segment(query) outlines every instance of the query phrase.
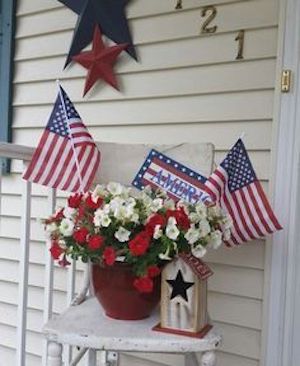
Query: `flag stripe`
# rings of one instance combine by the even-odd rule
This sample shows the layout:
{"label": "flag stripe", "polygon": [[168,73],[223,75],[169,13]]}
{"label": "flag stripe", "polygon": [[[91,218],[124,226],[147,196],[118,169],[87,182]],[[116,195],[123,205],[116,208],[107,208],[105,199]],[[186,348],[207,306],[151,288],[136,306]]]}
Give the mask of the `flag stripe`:
{"label": "flag stripe", "polygon": [[253,191],[252,188],[254,186],[250,185],[248,187],[248,191],[255,208],[258,215],[260,219],[260,221],[265,229],[267,233],[272,233],[272,231],[265,219],[260,206],[261,206],[257,200],[256,196]]}
{"label": "flag stripe", "polygon": [[264,235],[260,229],[260,228],[256,221],[255,220],[255,216],[253,216],[252,212],[249,206],[249,203],[245,196],[244,189],[244,188],[239,191],[239,195],[240,194],[242,201],[243,199],[244,206],[246,210],[247,215],[244,216],[248,216],[252,224],[252,225],[256,232],[258,236],[259,236],[263,237]]}
{"label": "flag stripe", "polygon": [[268,217],[274,226],[274,229],[277,230],[281,230],[282,228],[274,214],[265,194],[259,181],[255,182],[255,184],[258,195],[259,195],[268,214]]}
{"label": "flag stripe", "polygon": [[54,173],[58,165],[58,161],[59,161],[63,150],[67,142],[66,139],[59,137],[51,155],[49,158],[47,167],[40,178],[40,180],[43,185],[47,185],[49,181]]}
{"label": "flag stripe", "polygon": [[47,166],[47,163],[51,156],[52,151],[54,148],[56,144],[59,137],[58,135],[50,133],[48,136],[48,138],[45,145],[45,149],[42,151],[45,152],[45,157],[44,155],[43,160],[39,159],[40,167],[33,181],[36,182],[40,182],[40,179],[44,172]]}
{"label": "flag stripe", "polygon": [[68,152],[67,156],[64,161],[63,165],[62,165],[59,173],[53,185],[54,188],[58,188],[62,187],[62,185],[64,178],[69,170],[71,165],[73,164],[72,157],[73,157],[73,153],[72,149],[70,145],[68,145]]}

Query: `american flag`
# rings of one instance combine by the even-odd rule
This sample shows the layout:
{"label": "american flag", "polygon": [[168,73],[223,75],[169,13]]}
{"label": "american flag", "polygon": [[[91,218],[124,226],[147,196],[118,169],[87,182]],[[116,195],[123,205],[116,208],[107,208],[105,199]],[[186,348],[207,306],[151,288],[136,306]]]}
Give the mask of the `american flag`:
{"label": "american flag", "polygon": [[100,153],[87,129],[66,93],[60,85],[59,92],[49,120],[41,138],[37,148],[34,153],[30,164],[24,174],[23,178],[30,181],[50,187],[73,192],[86,192],[90,187],[100,163]]}
{"label": "american flag", "polygon": [[214,201],[219,202],[220,206],[230,214],[233,220],[233,225],[231,239],[224,244],[231,246],[236,246],[248,241],[261,238],[282,228],[274,214],[261,185],[257,178],[244,145],[240,138],[222,162],[212,174],[205,183],[207,191],[212,197]]}

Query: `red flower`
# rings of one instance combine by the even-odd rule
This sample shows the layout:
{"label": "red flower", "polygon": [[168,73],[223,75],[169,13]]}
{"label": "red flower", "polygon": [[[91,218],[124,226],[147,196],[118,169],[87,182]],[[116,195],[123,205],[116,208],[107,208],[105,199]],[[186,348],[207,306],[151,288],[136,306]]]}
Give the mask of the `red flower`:
{"label": "red flower", "polygon": [[53,241],[52,244],[51,249],[50,247],[50,252],[53,259],[55,260],[59,259],[60,255],[65,251],[59,246],[57,241]]}
{"label": "red flower", "polygon": [[68,206],[72,208],[78,208],[82,200],[82,194],[77,193],[73,195],[68,198]]}
{"label": "red flower", "polygon": [[88,207],[95,210],[99,208],[102,204],[103,203],[103,199],[100,197],[97,198],[96,203],[93,199],[91,194],[89,194],[88,197],[87,197],[85,202]]}
{"label": "red flower", "polygon": [[103,253],[103,257],[105,261],[106,264],[110,266],[114,264],[115,262],[116,257],[116,253],[113,247],[106,247]]}
{"label": "red flower", "polygon": [[63,208],[59,210],[58,210],[53,217],[54,222],[55,221],[59,221],[64,218],[64,214],[63,213],[64,209]]}
{"label": "red flower", "polygon": [[94,236],[90,236],[88,240],[88,245],[89,249],[93,250],[97,250],[98,249],[103,245],[104,239],[102,236],[98,235],[92,235]]}
{"label": "red flower", "polygon": [[129,241],[129,249],[132,255],[135,256],[140,256],[144,254],[147,250],[149,246],[150,242],[150,238],[149,234],[145,231],[143,231],[136,235],[133,239]]}
{"label": "red flower", "polygon": [[162,227],[164,227],[166,223],[166,219],[163,215],[159,214],[155,214],[151,216],[145,226],[145,228],[148,234],[152,236],[153,236],[154,231],[156,226],[159,225]]}
{"label": "red flower", "polygon": [[62,259],[58,262],[60,266],[65,267],[71,264],[66,258],[66,255],[64,255]]}
{"label": "red flower", "polygon": [[190,221],[187,214],[185,212],[182,206],[178,209],[174,210],[167,210],[166,214],[167,220],[169,217],[173,217],[175,218],[178,225],[178,226],[184,230],[188,230],[190,227]]}
{"label": "red flower", "polygon": [[159,275],[161,271],[159,267],[155,265],[153,265],[148,267],[147,272],[148,277],[152,278],[157,276]]}
{"label": "red flower", "polygon": [[74,240],[79,243],[82,244],[85,242],[86,242],[87,236],[89,233],[88,229],[84,227],[83,227],[79,229],[78,228],[75,232],[74,230],[73,236]]}
{"label": "red flower", "polygon": [[153,290],[153,280],[147,276],[143,276],[145,277],[139,277],[134,280],[133,284],[134,286],[139,292],[144,293],[151,293]]}

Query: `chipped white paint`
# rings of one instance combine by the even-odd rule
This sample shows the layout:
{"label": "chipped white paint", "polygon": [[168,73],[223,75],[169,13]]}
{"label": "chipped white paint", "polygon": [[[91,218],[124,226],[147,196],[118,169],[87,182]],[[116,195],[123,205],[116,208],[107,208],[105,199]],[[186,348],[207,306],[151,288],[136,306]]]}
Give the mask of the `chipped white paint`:
{"label": "chipped white paint", "polygon": [[204,339],[198,339],[156,332],[151,329],[159,322],[158,311],[148,318],[140,321],[124,321],[108,318],[95,298],[90,298],[80,305],[69,308],[66,312],[49,321],[44,327],[44,332],[48,340],[64,344],[76,345],[80,347],[88,347],[100,350],[109,350],[129,352],[174,352],[179,353],[202,352],[214,350],[220,345],[221,339],[219,332],[215,329],[211,330]]}

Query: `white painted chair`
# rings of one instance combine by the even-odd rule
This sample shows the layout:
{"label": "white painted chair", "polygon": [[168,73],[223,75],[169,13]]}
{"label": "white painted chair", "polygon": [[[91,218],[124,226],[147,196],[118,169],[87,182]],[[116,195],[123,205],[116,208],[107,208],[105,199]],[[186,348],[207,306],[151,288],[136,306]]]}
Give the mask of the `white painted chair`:
{"label": "white painted chair", "polygon": [[[44,332],[48,342],[45,346],[43,357],[43,366],[61,366],[63,349],[62,344],[66,345],[64,365],[76,366],[84,354],[88,352],[87,366],[96,366],[96,350],[102,351],[102,365],[118,365],[118,352],[146,352],[181,353],[185,355],[185,366],[195,366],[199,364],[195,354],[199,352],[203,353],[200,360],[200,366],[215,366],[216,362],[215,351],[221,343],[221,337],[217,330],[212,329],[205,338],[200,339],[157,333],[150,329],[158,322],[158,313],[145,320],[135,322],[112,320],[103,315],[100,306],[94,297],[86,298],[89,287],[89,270],[86,268],[84,283],[82,291],[74,297],[76,267],[74,262],[68,270],[68,286],[67,293],[68,301],[73,304],[64,312],[51,320],[53,304],[53,262],[48,254],[46,265],[44,312]],[[99,143],[99,148],[102,154],[102,159],[98,182],[115,181],[129,185],[149,151],[150,146],[125,144]],[[30,227],[31,187],[30,182],[24,182],[23,198],[23,211],[21,241],[20,277],[22,281],[19,287],[19,306],[17,366],[25,366],[26,321],[28,270]],[[213,158],[213,146],[209,144],[178,144],[176,145],[165,145],[151,146],[207,176],[211,173]],[[16,145],[0,143],[0,156],[22,160],[26,164],[33,153],[33,149]],[[49,189],[49,213],[54,211],[56,203],[56,191]],[[71,361],[70,345],[80,347],[79,351]]]}

